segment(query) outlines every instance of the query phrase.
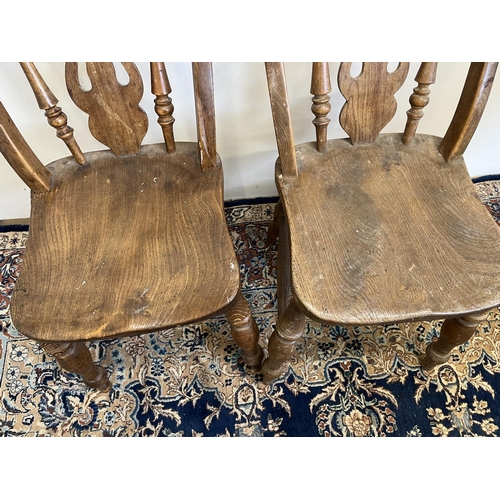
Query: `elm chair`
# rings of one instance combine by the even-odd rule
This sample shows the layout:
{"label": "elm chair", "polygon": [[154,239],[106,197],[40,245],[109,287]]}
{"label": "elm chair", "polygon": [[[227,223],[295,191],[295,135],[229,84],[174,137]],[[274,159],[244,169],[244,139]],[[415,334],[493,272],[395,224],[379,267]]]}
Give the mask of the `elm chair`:
{"label": "elm chair", "polygon": [[340,112],[339,122],[349,138],[327,139],[330,85],[329,63],[313,63],[311,85],[316,141],[294,145],[283,63],[265,63],[279,157],[276,163],[276,183],[280,198],[275,210],[274,231],[279,231],[278,284],[278,322],[269,342],[269,355],[262,367],[265,382],[270,383],[286,371],[296,343],[303,332],[306,316],[328,325],[380,325],[427,320],[445,319],[438,340],[429,344],[420,361],[422,369],[429,371],[448,360],[451,349],[469,340],[490,309],[500,305],[500,230],[477,195],[462,156],[478,124],[489,94],[498,63],[471,63],[455,114],[444,137],[415,133],[429,99],[430,85],[435,82],[437,63],[422,63],[415,78],[418,84],[411,95],[406,127],[403,133],[380,133],[396,113],[395,93],[407,78],[409,63],[400,63],[395,71],[389,72],[387,63],[364,63],[358,77],[351,76],[351,63],[341,63],[338,74],[338,87],[346,101]]}
{"label": "elm chair", "polygon": [[93,363],[86,341],[136,335],[196,322],[224,312],[247,367],[259,368],[263,355],[257,327],[241,291],[239,267],[225,221],[223,202],[223,170],[216,148],[212,64],[192,63],[198,142],[175,142],[172,127],[174,122],[169,80],[163,63],[150,63],[151,85],[158,121],[163,131],[164,143],[141,145],[148,128],[148,115],[138,106],[143,94],[143,80],[135,63],[122,63],[130,81],[125,86],[118,82],[113,63],[87,63],[86,68],[92,87],[88,92],[80,86],[77,63],[65,63],[66,87],[75,104],[89,116],[88,123],[91,134],[108,149],[83,154],[56,99],[32,63],[20,63],[42,110],[72,154],[44,166],[29,147],[0,103],[0,151],[31,191],[30,230],[19,278],[14,289],[11,305],[12,321],[20,333],[39,342],[45,351],[55,357],[62,368],[80,375],[87,386],[105,391],[112,387],[106,369]]}

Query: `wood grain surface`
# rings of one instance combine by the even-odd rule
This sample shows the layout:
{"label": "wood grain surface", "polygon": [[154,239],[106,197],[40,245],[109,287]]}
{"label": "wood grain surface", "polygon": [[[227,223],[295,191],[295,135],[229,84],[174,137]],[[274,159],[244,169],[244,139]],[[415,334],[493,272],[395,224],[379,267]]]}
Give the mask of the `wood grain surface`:
{"label": "wood grain surface", "polygon": [[167,154],[164,144],[143,146],[140,156],[117,158],[109,151],[88,153],[88,164],[80,168],[72,158],[59,160],[49,165],[53,178],[51,192],[32,194],[32,223],[23,264],[12,302],[12,319],[18,330],[35,339],[64,341],[94,339],[161,329],[173,325],[193,322],[225,309],[236,296],[239,289],[239,269],[224,219],[222,191],[222,169],[201,172],[196,143],[178,143],[176,154]]}
{"label": "wood grain surface", "polygon": [[439,138],[418,134],[410,146],[402,145],[400,133],[380,136],[374,144],[353,147],[348,140],[331,140],[324,155],[319,154],[312,142],[298,146],[299,177],[278,176],[278,185],[287,216],[290,231],[293,293],[308,313],[321,321],[344,324],[381,324],[425,318],[443,318],[460,313],[490,308],[500,302],[500,228],[496,225],[477,195],[462,158],[446,163],[438,152]]}

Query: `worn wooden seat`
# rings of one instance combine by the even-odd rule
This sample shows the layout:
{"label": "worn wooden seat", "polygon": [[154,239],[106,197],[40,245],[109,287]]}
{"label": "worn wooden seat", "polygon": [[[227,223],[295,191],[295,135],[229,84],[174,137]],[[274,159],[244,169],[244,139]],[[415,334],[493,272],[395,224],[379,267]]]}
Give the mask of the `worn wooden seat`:
{"label": "worn wooden seat", "polygon": [[340,115],[340,123],[350,138],[327,140],[330,84],[327,63],[314,63],[312,83],[314,122],[317,128],[317,141],[295,146],[287,103],[284,67],[279,62],[266,64],[279,156],[276,166],[276,183],[281,197],[275,216],[275,228],[279,230],[279,319],[269,344],[269,356],[263,367],[265,381],[272,381],[286,369],[286,362],[303,330],[306,315],[322,323],[349,325],[375,325],[446,318],[438,341],[430,344],[421,362],[424,369],[429,370],[448,359],[452,348],[468,340],[489,310],[500,304],[500,229],[479,199],[462,156],[484,109],[496,68],[496,63],[472,63],[457,110],[445,138],[415,133],[423,108],[429,102],[429,86],[435,79],[436,63],[423,63],[416,78],[418,85],[410,99],[406,132],[399,134],[379,134],[395,113],[394,95],[406,76],[409,65],[402,63],[394,73],[388,73],[386,63],[365,63],[359,77],[351,78],[348,65],[339,66],[339,87],[347,101]]}
{"label": "worn wooden seat", "polygon": [[[94,136],[111,149],[82,154],[59,108],[57,121],[52,121],[73,152],[72,156],[55,161],[45,167],[36,160],[2,106],[0,110],[0,144],[2,152],[32,190],[32,203],[29,236],[21,270],[12,298],[11,311],[13,323],[21,333],[36,340],[68,370],[81,374],[86,385],[104,390],[111,387],[105,369],[93,364],[84,341],[145,333],[194,322],[225,312],[231,325],[233,337],[242,350],[242,357],[249,367],[259,367],[263,355],[257,328],[240,288],[239,267],[225,221],[223,206],[223,170],[215,148],[215,129],[211,64],[193,63],[199,142],[175,143],[172,132],[173,108],[169,96],[170,88],[163,63],[151,63],[152,86],[160,124],[164,129],[165,143],[141,145],[147,126],[147,117],[138,105],[142,92],[142,81],[135,67],[129,63],[124,65],[131,79],[127,87],[117,83],[112,63],[96,63],[86,66],[94,88],[87,94],[79,87],[75,64],[67,62],[66,75],[68,89],[76,104],[89,114],[89,127]],[[32,64],[22,64],[43,110],[53,107],[55,100]]]}

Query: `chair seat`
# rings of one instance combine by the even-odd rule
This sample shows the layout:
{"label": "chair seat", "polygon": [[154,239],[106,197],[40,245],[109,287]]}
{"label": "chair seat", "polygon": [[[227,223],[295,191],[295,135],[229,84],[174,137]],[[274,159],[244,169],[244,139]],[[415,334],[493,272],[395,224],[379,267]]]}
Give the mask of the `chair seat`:
{"label": "chair seat", "polygon": [[87,153],[87,165],[80,166],[71,158],[59,160],[47,166],[53,174],[51,191],[32,194],[32,223],[20,275],[12,301],[12,318],[17,329],[29,337],[44,341],[67,341],[97,339],[156,330],[197,321],[225,309],[239,291],[239,268],[225,222],[223,207],[223,181],[221,168],[201,172],[196,143],[177,143],[177,153],[166,154],[164,145],[143,145],[140,155],[117,158],[109,151]]}
{"label": "chair seat", "polygon": [[500,229],[479,199],[462,158],[446,163],[437,150],[441,138],[418,134],[408,146],[401,144],[401,134],[383,134],[373,144],[352,146],[348,139],[329,140],[326,153],[317,153],[314,142],[297,146],[299,177],[283,177],[278,174],[277,182],[289,225],[291,261],[291,279],[294,296],[310,316],[322,322],[347,325],[378,324],[451,317],[492,308],[500,304]]}

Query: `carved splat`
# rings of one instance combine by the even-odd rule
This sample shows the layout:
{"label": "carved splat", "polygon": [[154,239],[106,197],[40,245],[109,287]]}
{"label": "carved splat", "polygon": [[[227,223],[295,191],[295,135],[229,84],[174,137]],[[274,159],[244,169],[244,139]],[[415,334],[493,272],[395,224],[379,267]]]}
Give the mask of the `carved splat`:
{"label": "carved splat", "polygon": [[129,84],[123,85],[118,82],[113,64],[104,62],[90,62],[86,64],[87,71],[92,87],[89,91],[85,91],[79,83],[77,63],[66,63],[66,82],[69,94],[77,106],[89,115],[89,128],[93,136],[99,141],[108,147],[118,156],[123,156],[139,154],[142,140],[146,134],[148,126],[148,119],[146,113],[138,106],[143,94],[143,82],[137,67],[132,63],[122,63],[129,77]]}
{"label": "carved splat", "polygon": [[387,69],[387,63],[364,63],[360,75],[353,78],[350,73],[351,63],[342,63],[339,70],[338,79],[339,88],[346,101],[341,111],[339,120],[342,127],[349,136],[353,144],[373,143],[381,131],[392,119],[397,109],[397,103],[394,95],[404,82],[409,71],[409,63],[400,63],[394,72],[389,73]]}

